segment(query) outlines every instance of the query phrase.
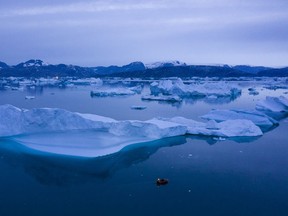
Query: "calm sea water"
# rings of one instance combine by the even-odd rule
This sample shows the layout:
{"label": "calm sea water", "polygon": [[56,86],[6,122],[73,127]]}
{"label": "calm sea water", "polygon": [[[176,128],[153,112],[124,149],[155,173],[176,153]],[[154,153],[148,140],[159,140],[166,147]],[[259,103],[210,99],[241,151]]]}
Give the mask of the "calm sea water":
{"label": "calm sea water", "polygon": [[[168,138],[145,145],[135,145],[127,147],[118,153],[102,157],[89,159],[54,155],[47,155],[27,150],[22,146],[10,140],[0,139],[0,216],[37,215],[70,215],[172,215],[216,215],[238,215],[245,216],[265,215],[288,216],[288,135],[288,119],[283,119],[278,127],[266,133],[258,139],[251,139],[216,141],[211,138],[192,136]],[[244,87],[241,96],[231,101],[225,100],[220,102],[191,99],[180,104],[175,104],[141,101],[141,95],[124,97],[90,98],[90,91],[94,87],[82,87],[61,89],[57,88],[39,88],[21,91],[0,91],[0,104],[11,104],[23,108],[46,107],[56,107],[84,113],[93,113],[118,119],[139,119],[144,120],[159,116],[165,117],[182,116],[198,120],[199,116],[206,113],[213,108],[253,108],[258,100],[264,99],[267,95],[274,96],[284,95],[287,90],[268,90],[253,82],[260,94],[256,96],[249,95],[247,90],[251,83],[243,83]],[[158,177],[169,179],[169,184],[161,187],[156,186],[155,181]],[[134,105],[144,105],[148,108],[142,111],[129,109]],[[25,100],[26,95],[36,96],[35,100]]]}

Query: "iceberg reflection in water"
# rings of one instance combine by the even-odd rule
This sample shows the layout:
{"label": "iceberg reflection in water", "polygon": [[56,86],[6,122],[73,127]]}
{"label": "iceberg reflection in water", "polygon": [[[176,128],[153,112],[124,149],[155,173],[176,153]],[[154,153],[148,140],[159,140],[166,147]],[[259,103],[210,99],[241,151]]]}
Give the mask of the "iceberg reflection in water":
{"label": "iceberg reflection in water", "polygon": [[[23,166],[26,172],[42,184],[62,186],[72,184],[81,184],[92,181],[109,179],[119,170],[124,169],[139,163],[143,162],[148,159],[161,148],[169,147],[186,144],[187,143],[187,139],[191,141],[198,140],[206,141],[210,145],[214,145],[219,141],[217,138],[200,136],[178,136],[176,137],[164,138],[159,140],[129,145],[117,152],[109,155],[91,158],[87,157],[81,157],[69,156],[61,154],[46,153],[46,152],[33,149],[18,141],[9,139],[0,139],[0,154],[5,155],[4,159],[7,163],[22,167]],[[61,142],[71,142],[72,139],[74,143],[81,141],[76,139],[75,136],[71,136],[67,134],[61,137]],[[238,142],[245,142],[256,141],[257,137],[231,138],[231,140]],[[55,139],[55,134],[45,134],[46,138],[51,138],[55,141],[60,142],[60,139]],[[84,141],[90,142],[87,138],[87,134],[83,134],[85,138],[81,137],[83,143],[79,143],[77,144],[87,146]],[[57,143],[53,143],[51,145],[57,145]],[[58,133],[58,138],[60,137]]]}
{"label": "iceberg reflection in water", "polygon": [[[105,179],[111,177],[115,172],[146,160],[159,149],[163,147],[169,147],[186,143],[186,136],[178,136],[149,142],[136,144],[129,146],[127,146],[118,152],[110,155],[92,158],[70,156],[66,156],[39,151],[28,148],[19,142],[5,139],[0,139],[0,154],[5,155],[5,161],[11,164],[24,167],[25,171],[43,184],[56,185],[63,185],[71,183],[77,183],[81,184],[88,181],[93,181],[97,179]],[[51,133],[50,137],[54,135]]]}

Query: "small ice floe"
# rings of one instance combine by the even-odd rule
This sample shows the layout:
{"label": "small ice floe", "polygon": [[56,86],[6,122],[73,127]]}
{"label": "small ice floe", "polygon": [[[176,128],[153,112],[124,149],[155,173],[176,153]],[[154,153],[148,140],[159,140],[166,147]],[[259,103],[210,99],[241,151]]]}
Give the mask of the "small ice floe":
{"label": "small ice floe", "polygon": [[219,137],[213,137],[213,140],[220,141],[225,141],[226,139],[227,138]]}
{"label": "small ice floe", "polygon": [[25,89],[22,87],[11,87],[11,90],[16,91],[23,91]]}
{"label": "small ice floe", "polygon": [[25,96],[25,99],[30,100],[35,99],[35,96]]}
{"label": "small ice floe", "polygon": [[129,108],[136,110],[143,110],[147,108],[146,106],[132,106]]}
{"label": "small ice floe", "polygon": [[182,102],[182,100],[179,96],[171,95],[165,95],[159,94],[158,96],[148,95],[142,96],[142,98],[140,99],[145,100],[156,101],[160,101],[173,102],[171,103],[176,102]]}
{"label": "small ice floe", "polygon": [[126,88],[106,88],[104,89],[100,89],[94,90],[90,92],[91,97],[106,97],[121,96],[132,95],[136,94],[136,92],[131,90],[132,89]]}
{"label": "small ice floe", "polygon": [[249,94],[250,95],[255,95],[253,96],[258,95],[259,95],[259,92],[254,88],[248,88]]}

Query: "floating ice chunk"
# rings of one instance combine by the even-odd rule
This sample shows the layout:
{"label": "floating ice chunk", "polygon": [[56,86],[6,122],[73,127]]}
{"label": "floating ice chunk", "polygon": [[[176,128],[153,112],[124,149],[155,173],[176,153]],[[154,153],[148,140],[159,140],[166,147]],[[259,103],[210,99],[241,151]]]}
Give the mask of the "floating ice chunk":
{"label": "floating ice chunk", "polygon": [[6,136],[20,134],[23,130],[23,111],[20,109],[11,105],[3,105],[1,106],[0,107],[0,136]]}
{"label": "floating ice chunk", "polygon": [[143,110],[147,108],[146,106],[132,106],[129,108],[136,110]]}
{"label": "floating ice chunk", "polygon": [[176,95],[180,97],[206,97],[210,96],[227,97],[236,97],[240,95],[241,94],[241,90],[235,86],[229,85],[227,83],[223,82],[214,83],[194,84],[185,85],[183,82],[179,77],[178,79],[171,81],[173,80],[162,80],[158,82],[153,82],[150,86],[150,88],[151,94],[156,96],[160,94],[167,95]]}
{"label": "floating ice chunk", "polygon": [[134,92],[138,94],[140,94],[142,92],[143,88],[143,86],[139,85],[131,87],[129,89]]}
{"label": "floating ice chunk", "polygon": [[176,102],[181,102],[182,100],[179,96],[171,95],[170,96],[159,94],[158,96],[148,95],[142,96],[141,100],[142,99],[143,100],[158,101]]}
{"label": "floating ice chunk", "polygon": [[265,100],[261,101],[256,104],[256,109],[258,110],[272,112],[282,112],[287,113],[288,111],[288,100],[287,98],[283,96],[277,97],[273,97],[267,96]]}
{"label": "floating ice chunk", "polygon": [[169,119],[165,119],[168,121],[174,122],[182,125],[187,127],[187,134],[198,135],[213,136],[222,137],[226,137],[259,136],[263,135],[263,134],[260,128],[253,123],[252,121],[244,119],[227,120],[222,122],[218,123],[217,122],[212,120],[206,123],[194,121],[195,120],[188,119],[181,117],[176,117]]}
{"label": "floating ice chunk", "polygon": [[25,99],[32,100],[30,99],[35,99],[35,96],[25,96]]}
{"label": "floating ice chunk", "polygon": [[42,78],[36,79],[36,83],[34,83],[38,86],[44,86],[48,85],[55,86],[59,84],[60,84],[60,79],[59,81],[57,77],[55,78]]}
{"label": "floating ice chunk", "polygon": [[128,88],[123,88],[124,87],[120,88],[111,88],[99,89],[91,91],[90,94],[93,98],[93,96],[104,97],[119,96],[132,95],[136,94],[136,92]]}
{"label": "floating ice chunk", "polygon": [[260,128],[254,124],[251,120],[241,119],[237,119],[239,120],[228,120],[218,123],[219,131],[211,129],[213,130],[210,131],[214,133],[213,136],[226,137],[233,137],[252,136],[259,136],[263,135],[263,134]]}
{"label": "floating ice chunk", "polygon": [[249,94],[250,95],[259,95],[259,92],[254,88],[248,88]]}
{"label": "floating ice chunk", "polygon": [[140,121],[132,120],[122,121],[112,124],[109,130],[110,133],[120,136],[125,136],[133,134],[135,136],[143,137],[147,137],[157,139],[161,138],[174,136],[185,135],[187,130],[188,129],[184,126],[180,125],[176,123],[163,121],[158,119],[150,119],[152,120],[144,121]]}
{"label": "floating ice chunk", "polygon": [[268,128],[278,124],[278,122],[272,118],[262,113],[255,110],[235,110],[237,109],[231,110],[223,110],[217,109],[215,110],[211,110],[208,114],[202,115],[201,118],[209,120],[214,120],[218,122],[229,120],[243,119],[250,120],[256,125],[264,128]]}
{"label": "floating ice chunk", "polygon": [[101,86],[103,85],[103,81],[99,78],[84,78],[86,79],[82,78],[84,79],[74,79],[67,81],[67,85],[66,86],[70,84],[71,86],[71,84],[76,85],[86,85]]}

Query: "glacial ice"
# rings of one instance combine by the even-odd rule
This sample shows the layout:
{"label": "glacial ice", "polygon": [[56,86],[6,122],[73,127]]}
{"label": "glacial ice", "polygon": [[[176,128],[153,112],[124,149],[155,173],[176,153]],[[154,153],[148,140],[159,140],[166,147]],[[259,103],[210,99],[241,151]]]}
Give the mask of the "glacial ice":
{"label": "glacial ice", "polygon": [[152,95],[143,95],[141,99],[143,100],[158,101],[162,101],[173,102],[171,103],[176,102],[181,102],[182,100],[179,96],[173,95],[174,96],[170,95],[164,95],[160,94],[156,96]]}
{"label": "glacial ice", "polygon": [[[181,117],[170,118],[166,119],[162,118],[155,118],[147,121],[131,120],[118,121],[110,118],[91,114],[84,114],[72,112],[66,110],[53,108],[37,108],[29,110],[24,109],[20,109],[11,105],[2,105],[0,108],[0,137],[9,137],[18,141],[25,146],[40,151],[61,154],[92,157],[113,153],[120,150],[128,145],[151,141],[168,137],[179,136],[189,134],[224,137],[251,136],[258,136],[262,135],[261,130],[252,121],[243,119],[228,120],[218,123],[215,121],[210,121],[206,123],[199,122]],[[82,141],[76,138],[72,142],[69,134],[77,134],[82,133],[90,133],[89,136],[81,137],[86,141]],[[96,134],[104,133],[102,142]],[[53,141],[55,135],[61,137]],[[63,142],[62,136],[66,137]],[[50,134],[51,139],[42,137],[49,137]],[[86,140],[90,137],[90,141]]]}
{"label": "glacial ice", "polygon": [[218,122],[222,122],[228,120],[235,120],[244,119],[252,121],[254,124],[260,127],[265,128],[269,128],[273,126],[273,125],[277,125],[279,123],[277,121],[261,112],[254,110],[249,110],[233,109],[229,110],[219,109],[214,109],[216,110],[212,110],[208,113],[200,117],[207,120],[214,120]]}
{"label": "glacial ice", "polygon": [[35,99],[35,96],[25,96],[25,99],[30,100]]}
{"label": "glacial ice", "polygon": [[103,81],[99,78],[88,78],[84,79],[85,78],[81,79],[72,79],[67,81],[68,84],[82,85],[86,85],[101,86],[103,85]]}
{"label": "glacial ice", "polygon": [[223,137],[231,137],[254,136],[258,136],[263,135],[263,134],[260,128],[253,123],[252,121],[244,119],[227,120],[219,123],[213,120],[208,121],[207,123],[199,122],[195,121],[191,119],[187,119],[182,117],[173,117],[175,118],[167,119],[167,121],[177,123],[183,125],[187,127],[187,134],[196,135],[212,136]]}
{"label": "glacial ice", "polygon": [[136,94],[136,92],[131,90],[127,88],[108,88],[104,89],[97,89],[90,92],[90,94],[93,98],[93,96],[104,97],[122,96],[128,95],[132,95]]}
{"label": "glacial ice", "polygon": [[255,95],[253,96],[258,95],[259,95],[259,92],[254,88],[248,88],[249,94],[250,95]]}
{"label": "glacial ice", "polygon": [[283,96],[277,97],[273,97],[267,96],[266,99],[261,101],[256,104],[256,109],[260,111],[276,112],[277,113],[279,112],[288,113],[288,100],[287,98]]}
{"label": "glacial ice", "polygon": [[176,95],[183,98],[184,97],[207,97],[211,96],[222,97],[236,97],[240,95],[241,94],[241,90],[236,86],[225,83],[220,82],[216,83],[193,84],[184,84],[182,80],[182,79],[179,78],[175,80],[162,80],[158,82],[155,82],[151,83],[150,88],[151,94],[156,96],[160,94],[167,95]]}
{"label": "glacial ice", "polygon": [[98,88],[90,92],[90,94],[93,98],[93,96],[104,97],[122,96],[138,94],[141,93],[142,89],[142,87],[140,86],[136,86],[127,88],[123,87],[106,87]]}

